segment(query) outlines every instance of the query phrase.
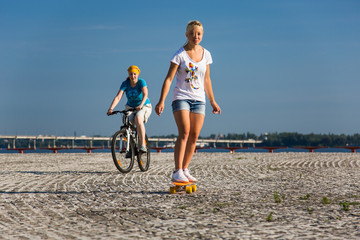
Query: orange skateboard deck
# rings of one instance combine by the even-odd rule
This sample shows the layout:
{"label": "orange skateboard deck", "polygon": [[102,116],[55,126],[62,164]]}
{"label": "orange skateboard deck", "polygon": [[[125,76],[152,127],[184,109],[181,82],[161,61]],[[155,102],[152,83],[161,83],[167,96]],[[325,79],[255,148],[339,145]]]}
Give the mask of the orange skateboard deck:
{"label": "orange skateboard deck", "polygon": [[173,194],[177,192],[184,191],[184,189],[186,193],[190,193],[189,194],[197,191],[197,187],[195,182],[179,183],[181,182],[172,182],[173,186],[170,187],[170,193]]}

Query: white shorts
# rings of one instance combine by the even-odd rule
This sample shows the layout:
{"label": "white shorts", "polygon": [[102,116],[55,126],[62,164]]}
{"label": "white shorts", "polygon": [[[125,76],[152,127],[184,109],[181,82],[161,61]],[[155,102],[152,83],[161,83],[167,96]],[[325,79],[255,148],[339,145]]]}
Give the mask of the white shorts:
{"label": "white shorts", "polygon": [[[152,112],[152,105],[150,104],[145,104],[142,109],[139,111],[135,113],[131,113],[131,115],[129,117],[129,122],[130,120],[133,124],[134,123],[134,119],[135,115],[138,115],[142,117],[145,123],[147,122]],[[125,105],[125,109],[129,109],[134,108],[127,105]]]}

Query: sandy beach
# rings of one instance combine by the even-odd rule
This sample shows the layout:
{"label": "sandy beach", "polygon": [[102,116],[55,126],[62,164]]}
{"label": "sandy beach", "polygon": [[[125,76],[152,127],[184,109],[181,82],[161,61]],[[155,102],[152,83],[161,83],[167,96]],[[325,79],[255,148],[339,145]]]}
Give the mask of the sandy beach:
{"label": "sandy beach", "polygon": [[110,153],[0,154],[0,239],[192,239],[360,239],[360,155],[356,153],[200,153],[194,154],[190,170],[199,180],[197,185],[198,191],[191,194],[181,193],[169,194],[170,177],[173,166],[173,153],[151,153],[152,162],[148,172],[141,172],[136,164],[130,174],[119,173],[113,164]]}

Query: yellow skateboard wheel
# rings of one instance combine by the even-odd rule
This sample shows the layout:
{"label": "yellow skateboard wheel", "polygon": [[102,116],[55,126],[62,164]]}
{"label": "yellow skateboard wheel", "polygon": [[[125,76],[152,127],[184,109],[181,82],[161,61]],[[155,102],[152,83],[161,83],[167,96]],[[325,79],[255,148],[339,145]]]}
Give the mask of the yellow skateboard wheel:
{"label": "yellow skateboard wheel", "polygon": [[186,193],[190,193],[188,194],[192,193],[192,187],[190,186],[186,186],[185,191],[186,189]]}
{"label": "yellow skateboard wheel", "polygon": [[171,194],[175,194],[176,192],[176,187],[170,187],[170,192]]}
{"label": "yellow skateboard wheel", "polygon": [[197,189],[196,185],[192,185],[191,188],[192,186],[192,192],[196,192],[197,190]]}

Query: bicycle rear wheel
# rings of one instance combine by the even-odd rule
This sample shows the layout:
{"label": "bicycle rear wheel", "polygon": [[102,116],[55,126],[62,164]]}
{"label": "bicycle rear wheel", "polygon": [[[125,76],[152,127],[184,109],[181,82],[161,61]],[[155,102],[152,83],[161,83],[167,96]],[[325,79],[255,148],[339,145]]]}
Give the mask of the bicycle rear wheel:
{"label": "bicycle rear wheel", "polygon": [[[125,130],[119,130],[113,135],[111,149],[113,160],[115,165],[120,172],[124,173],[128,173],[133,167],[135,156],[135,150],[133,141],[132,140],[127,138],[127,135]],[[129,141],[129,148],[127,152],[127,144]]]}
{"label": "bicycle rear wheel", "polygon": [[[149,169],[150,161],[150,151],[148,138],[146,134],[145,135],[145,140],[147,152],[146,153],[142,153],[138,151],[137,155],[137,159],[140,170],[144,172],[148,170]],[[139,144],[139,141],[138,142]]]}

